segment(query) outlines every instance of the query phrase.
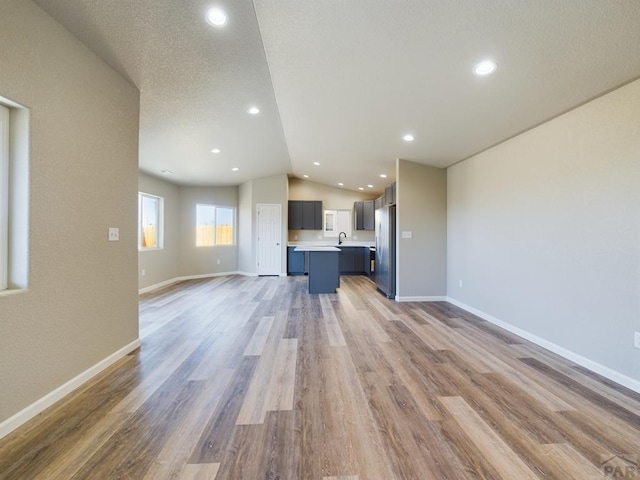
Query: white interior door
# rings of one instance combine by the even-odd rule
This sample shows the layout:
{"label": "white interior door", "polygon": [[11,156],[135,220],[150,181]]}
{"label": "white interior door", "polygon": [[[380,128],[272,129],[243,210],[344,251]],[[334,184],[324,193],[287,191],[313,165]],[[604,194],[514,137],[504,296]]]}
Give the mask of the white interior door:
{"label": "white interior door", "polygon": [[281,210],[282,208],[280,204],[257,204],[257,211],[258,215],[257,222],[257,257],[258,265],[257,269],[258,275],[279,275],[281,271],[282,239]]}

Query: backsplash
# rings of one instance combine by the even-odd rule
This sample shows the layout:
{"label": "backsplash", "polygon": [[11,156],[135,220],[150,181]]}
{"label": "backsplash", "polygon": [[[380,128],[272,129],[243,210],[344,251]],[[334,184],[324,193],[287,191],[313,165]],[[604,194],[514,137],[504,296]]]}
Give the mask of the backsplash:
{"label": "backsplash", "polygon": [[[303,241],[326,241],[330,242],[335,240],[336,244],[338,240],[336,237],[324,237],[322,230],[289,230],[288,235],[288,242]],[[347,237],[346,241],[356,241],[373,242],[375,239],[375,231],[356,231],[354,230],[351,237]]]}

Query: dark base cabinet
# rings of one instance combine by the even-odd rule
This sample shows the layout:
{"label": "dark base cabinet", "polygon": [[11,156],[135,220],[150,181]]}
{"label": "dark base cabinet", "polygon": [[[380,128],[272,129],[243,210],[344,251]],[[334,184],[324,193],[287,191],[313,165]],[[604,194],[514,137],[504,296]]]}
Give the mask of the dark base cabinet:
{"label": "dark base cabinet", "polygon": [[[341,251],[339,253],[339,271],[341,275],[371,275],[371,270],[370,251],[369,247],[339,247]],[[304,252],[295,252],[295,247],[287,247],[287,273],[290,275],[305,275],[308,271],[307,258]]]}
{"label": "dark base cabinet", "polygon": [[287,250],[287,273],[290,275],[305,275],[305,252],[295,252],[295,247],[288,247]]}
{"label": "dark base cabinet", "polygon": [[336,289],[340,287],[339,260],[339,251],[309,251],[309,275],[308,290],[310,294],[336,293]]}
{"label": "dark base cabinet", "polygon": [[363,250],[369,251],[368,247],[339,247],[341,251],[340,256],[340,274],[350,275],[351,274],[365,274],[365,258],[363,252]]}

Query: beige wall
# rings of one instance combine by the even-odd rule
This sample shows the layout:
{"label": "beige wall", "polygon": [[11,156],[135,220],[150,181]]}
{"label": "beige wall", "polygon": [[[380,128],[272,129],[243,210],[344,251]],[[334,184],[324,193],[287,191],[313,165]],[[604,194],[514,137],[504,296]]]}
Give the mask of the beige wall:
{"label": "beige wall", "polygon": [[163,220],[164,240],[162,249],[139,251],[138,284],[140,289],[159,284],[179,276],[178,261],[179,250],[180,208],[179,186],[154,177],[140,173],[138,179],[138,187],[139,191],[164,198],[164,213]]}
{"label": "beige wall", "polygon": [[287,176],[284,174],[256,179],[242,184],[239,188],[239,218],[241,223],[239,231],[239,250],[241,254],[239,258],[239,271],[248,274],[257,274],[257,263],[256,252],[257,246],[256,229],[258,204],[279,204],[282,208],[282,235],[281,274],[286,275],[286,246],[288,214],[287,206],[288,190]]}
{"label": "beige wall", "polygon": [[253,182],[249,181],[239,186],[238,215],[238,271],[244,273],[256,273],[256,267],[253,244]]}
{"label": "beige wall", "polygon": [[[349,210],[353,211],[354,202],[365,200],[374,199],[380,195],[364,192],[356,192],[342,188],[329,186],[306,180],[294,178],[289,178],[289,200],[319,200],[323,201],[323,209],[332,210]],[[288,239],[290,242],[297,241],[316,241],[324,239],[322,235],[322,231],[294,230],[288,231]],[[371,231],[357,231],[353,230],[353,235],[357,236],[357,241],[375,241],[375,234]]]}
{"label": "beige wall", "polygon": [[[30,146],[29,289],[20,293],[0,297],[0,423],[19,412],[112,354],[135,341],[138,337],[136,222],[137,164],[139,97],[137,90],[120,77],[59,25],[28,0],[3,0],[0,5],[0,95],[30,108]],[[108,227],[120,227],[120,242],[107,242]]]}
{"label": "beige wall", "polygon": [[[178,186],[151,176],[140,174],[139,189],[142,191],[163,197],[165,212],[165,249],[154,251],[144,251],[139,253],[140,271],[144,268],[147,272],[145,277],[140,276],[140,289],[160,284],[181,277],[239,272],[256,275],[256,241],[254,233],[256,228],[257,204],[279,204],[283,206],[283,239],[286,238],[287,212],[286,207],[288,186],[286,174],[249,181],[238,187],[194,187]],[[236,208],[236,245],[227,246],[195,247],[196,205],[199,203]],[[282,266],[282,274],[286,273],[286,246],[283,241]]]}
{"label": "beige wall", "polygon": [[636,81],[457,165],[448,169],[448,293],[450,297],[559,347],[633,379],[640,380],[640,350],[633,347],[633,332],[640,330],[640,81]]}
{"label": "beige wall", "polygon": [[[139,286],[141,290],[183,277],[234,272],[238,271],[238,253],[240,238],[239,229],[236,232],[236,245],[224,245],[209,247],[196,247],[195,242],[196,208],[197,203],[232,207],[238,209],[239,202],[238,187],[193,187],[179,186],[155,177],[140,173],[139,178],[139,191],[159,196],[164,199],[164,248],[157,250],[139,251]],[[240,221],[238,211],[236,219],[238,228]],[[145,275],[141,276],[144,268]]]}
{"label": "beige wall", "polygon": [[180,221],[178,229],[179,240],[178,271],[180,276],[204,275],[211,274],[233,272],[237,271],[238,265],[238,245],[218,245],[210,247],[197,247],[195,230],[196,222],[196,204],[205,204],[238,208],[238,187],[232,187],[180,187]]}
{"label": "beige wall", "polygon": [[[286,255],[286,244],[288,220],[288,180],[285,174],[257,179],[253,181],[253,193],[252,197],[253,203],[253,231],[257,232],[257,204],[276,204],[281,205],[282,211],[282,225],[281,274],[286,275],[287,258]],[[253,253],[257,251],[257,240],[256,235],[253,235],[254,243]],[[257,265],[255,269],[257,272]]]}
{"label": "beige wall", "polygon": [[[397,288],[396,297],[402,300],[423,300],[447,296],[447,261],[447,193],[446,170],[398,159],[396,176],[397,232]],[[411,238],[402,238],[402,231],[411,233]]]}

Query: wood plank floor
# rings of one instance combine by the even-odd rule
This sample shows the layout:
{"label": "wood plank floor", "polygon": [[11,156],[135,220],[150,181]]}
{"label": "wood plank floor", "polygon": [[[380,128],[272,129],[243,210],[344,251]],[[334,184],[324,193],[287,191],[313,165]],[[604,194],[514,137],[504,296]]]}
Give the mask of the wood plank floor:
{"label": "wood plank floor", "polygon": [[307,277],[266,278],[231,276],[181,283],[140,297],[141,349],[125,357],[85,386],[0,441],[0,479],[292,479],[296,480],[431,479],[561,479],[640,478],[640,396],[527,342],[445,302],[399,304],[385,299],[364,276],[343,277],[337,295],[307,295]]}

